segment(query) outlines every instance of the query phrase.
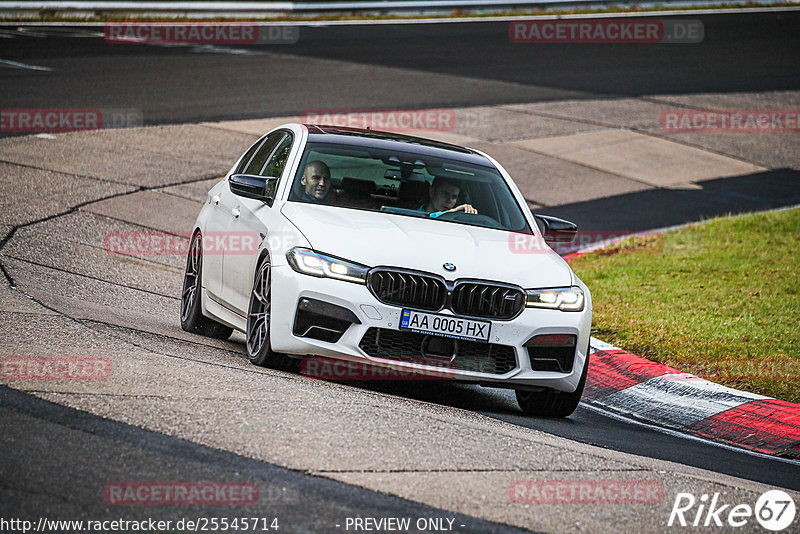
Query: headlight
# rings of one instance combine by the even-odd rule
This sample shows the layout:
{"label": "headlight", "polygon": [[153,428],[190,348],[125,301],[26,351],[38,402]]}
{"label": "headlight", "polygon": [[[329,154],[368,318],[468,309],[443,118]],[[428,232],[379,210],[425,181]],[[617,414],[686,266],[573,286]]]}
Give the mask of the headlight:
{"label": "headlight", "polygon": [[557,309],[564,311],[583,311],[585,299],[581,289],[577,287],[571,287],[569,288],[541,289],[531,290],[526,290],[526,306],[531,307]]}
{"label": "headlight", "polygon": [[312,276],[332,278],[357,283],[365,284],[369,268],[364,266],[302,248],[297,247],[290,250],[286,254],[289,264],[295,271]]}

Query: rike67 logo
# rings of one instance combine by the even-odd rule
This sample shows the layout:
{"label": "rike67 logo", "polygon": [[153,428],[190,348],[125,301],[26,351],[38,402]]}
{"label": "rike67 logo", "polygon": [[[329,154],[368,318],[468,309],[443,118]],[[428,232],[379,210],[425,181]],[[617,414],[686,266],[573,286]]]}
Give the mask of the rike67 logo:
{"label": "rike67 logo", "polygon": [[699,499],[689,493],[678,493],[674,502],[667,525],[671,527],[675,526],[686,527],[744,527],[750,525],[753,518],[765,529],[775,532],[783,531],[792,525],[796,514],[796,507],[793,498],[785,492],[780,490],[770,490],[761,495],[753,507],[749,504],[736,504],[724,503],[719,493],[701,495]]}

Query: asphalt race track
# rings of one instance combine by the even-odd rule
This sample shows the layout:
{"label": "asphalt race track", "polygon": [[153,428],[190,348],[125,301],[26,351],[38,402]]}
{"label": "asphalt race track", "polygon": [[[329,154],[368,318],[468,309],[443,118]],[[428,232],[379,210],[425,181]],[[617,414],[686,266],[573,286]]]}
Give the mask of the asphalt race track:
{"label": "asphalt race track", "polygon": [[[0,89],[2,108],[92,108],[134,110],[149,127],[26,137],[9,131],[0,133],[0,265],[7,281],[0,290],[0,353],[4,356],[87,356],[108,358],[114,374],[106,381],[58,383],[4,381],[0,386],[0,518],[115,519],[233,517],[279,518],[280,532],[345,532],[348,517],[441,519],[456,532],[577,531],[602,532],[664,532],[676,493],[723,494],[726,503],[754,502],[767,488],[785,488],[800,504],[800,464],[716,446],[614,419],[584,406],[566,421],[522,417],[510,392],[446,383],[431,389],[408,383],[340,384],[308,380],[296,374],[251,366],[243,356],[242,335],[224,343],[187,334],[177,323],[183,256],[116,256],[103,250],[103,236],[117,231],[188,231],[208,188],[275,117],[301,116],[307,109],[453,109],[457,118],[473,119],[441,135],[494,154],[511,172],[535,210],[569,218],[590,229],[653,229],[713,216],[800,204],[800,142],[797,134],[701,134],[686,138],[658,131],[658,112],[670,108],[800,109],[800,11],[739,15],[686,15],[703,22],[706,38],[699,44],[528,45],[509,43],[506,22],[447,24],[302,26],[297,44],[247,47],[122,45],[105,43],[98,28],[0,29]],[[665,168],[663,182],[633,176],[607,157],[592,167],[543,144],[540,138],[564,139],[562,147],[587,134],[603,142],[620,130],[673,160],[692,154],[705,161],[688,180]],[[260,499],[244,505],[119,506],[103,496],[106,486],[122,481],[239,481],[257,485]],[[512,502],[508,489],[518,480],[617,480],[658,482],[664,497],[650,504],[531,505]],[[542,175],[527,174],[541,162]],[[563,188],[551,184],[563,175]],[[758,531],[754,522],[741,531]]]}
{"label": "asphalt race track", "polygon": [[[14,33],[0,41],[1,59],[54,68],[52,73],[22,69],[5,69],[0,84],[4,108],[40,107],[44,102],[73,107],[140,109],[147,125],[292,115],[311,109],[389,109],[455,107],[621,96],[652,97],[656,95],[794,90],[800,82],[797,61],[799,12],[793,11],[776,14],[685,16],[703,21],[706,37],[700,44],[554,44],[528,45],[509,42],[507,22],[449,24],[377,25],[301,27],[298,43],[240,47],[205,46],[187,47],[109,44],[98,38],[40,38]],[[82,29],[79,35],[102,35],[102,28]]]}

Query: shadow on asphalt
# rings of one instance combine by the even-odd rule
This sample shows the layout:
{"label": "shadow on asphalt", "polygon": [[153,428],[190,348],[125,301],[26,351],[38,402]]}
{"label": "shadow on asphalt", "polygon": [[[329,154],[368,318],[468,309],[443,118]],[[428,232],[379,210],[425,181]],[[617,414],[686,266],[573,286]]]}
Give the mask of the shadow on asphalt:
{"label": "shadow on asphalt", "polygon": [[[248,517],[279,518],[280,532],[335,532],[347,517],[452,517],[460,532],[497,533],[530,531],[435,508],[408,500],[245,457],[56,404],[0,384],[0,419],[3,423],[3,443],[10,443],[0,455],[0,472],[4,475],[0,490],[0,515],[33,520],[47,513],[45,517],[140,520],[144,517],[177,521],[185,517],[213,517],[221,515]],[[135,481],[143,483],[168,484],[162,480],[238,482],[258,485],[259,490],[253,502],[223,505],[219,503],[164,506],[160,503],[122,506],[109,502],[104,490],[107,484]],[[421,532],[412,527],[408,532]]]}
{"label": "shadow on asphalt", "polygon": [[519,408],[514,397],[513,390],[506,390],[499,388],[485,388],[475,385],[443,381],[424,380],[420,381],[399,380],[397,381],[353,381],[340,383],[357,388],[441,405],[454,407],[472,411],[490,411],[494,413],[513,414],[519,414]]}
{"label": "shadow on asphalt", "polygon": [[[330,382],[384,394],[396,395],[400,397],[469,410],[483,410],[501,413],[520,413],[512,389],[505,390],[498,388],[483,388],[479,386],[446,379],[438,380],[434,379],[418,380],[403,379],[395,380],[379,380],[329,380]],[[301,376],[306,376],[302,371],[302,359],[285,357],[269,361],[267,367],[274,370],[292,373]],[[315,376],[308,379],[317,379]]]}
{"label": "shadow on asphalt", "polygon": [[426,381],[414,382],[362,381],[358,382],[339,382],[352,387],[471,411],[519,426],[543,432],[590,445],[645,457],[669,461],[789,489],[800,490],[800,462],[790,463],[760,455],[752,455],[746,451],[720,447],[680,435],[662,433],[647,427],[608,417],[582,405],[568,418],[546,418],[526,416],[519,411],[512,390],[479,387],[474,385]]}
{"label": "shadow on asphalt", "polygon": [[761,211],[800,204],[800,171],[791,169],[777,169],[759,173],[697,182],[703,189],[653,189],[553,207],[537,209],[537,213],[565,218],[577,224],[581,231],[609,230],[617,232],[649,230],[698,221],[716,216]]}
{"label": "shadow on asphalt", "polygon": [[[300,40],[291,48],[291,54],[482,79],[520,85],[517,90],[510,86],[506,90],[505,102],[518,101],[521,90],[535,88],[539,100],[588,97],[595,98],[599,95],[633,96],[719,92],[792,90],[797,88],[796,52],[800,14],[795,12],[704,15],[692,14],[684,17],[702,21],[705,38],[697,44],[611,43],[515,43],[509,37],[509,22],[491,22],[438,25],[392,25],[303,27]],[[489,104],[482,94],[475,104]]]}

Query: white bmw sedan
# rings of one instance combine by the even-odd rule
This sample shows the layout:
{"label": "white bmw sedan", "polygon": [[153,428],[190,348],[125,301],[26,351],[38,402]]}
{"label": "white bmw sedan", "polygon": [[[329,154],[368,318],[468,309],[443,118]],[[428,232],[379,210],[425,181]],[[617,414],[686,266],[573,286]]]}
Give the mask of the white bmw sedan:
{"label": "white bmw sedan", "polygon": [[260,366],[288,357],[322,358],[366,363],[371,368],[403,369],[421,377],[446,377],[485,386],[514,388],[523,413],[564,418],[578,406],[587,373],[591,317],[590,291],[546,242],[571,239],[577,228],[567,221],[532,214],[509,174],[492,158],[476,150],[414,137],[348,128],[286,124],[265,135],[243,154],[224,178],[212,188],[194,226],[183,286],[181,324],[186,331],[226,339],[234,328],[245,333],[248,360]]}

